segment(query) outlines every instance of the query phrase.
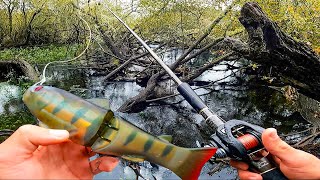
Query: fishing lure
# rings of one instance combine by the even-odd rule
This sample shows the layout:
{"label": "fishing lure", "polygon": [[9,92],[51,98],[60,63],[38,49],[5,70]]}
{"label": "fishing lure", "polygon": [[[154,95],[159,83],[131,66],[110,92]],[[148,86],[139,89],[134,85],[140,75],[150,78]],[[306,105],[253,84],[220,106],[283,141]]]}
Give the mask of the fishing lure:
{"label": "fishing lure", "polygon": [[70,139],[74,142],[84,146],[91,147],[93,151],[102,154],[117,156],[129,159],[144,160],[166,167],[183,179],[197,179],[203,166],[216,152],[217,148],[184,148],[173,145],[163,138],[153,136],[135,126],[127,121],[115,116],[113,112],[107,108],[103,108],[63,90],[52,87],[38,85],[34,85],[27,90],[23,96],[23,100],[33,115],[39,119],[41,123],[49,128],[58,129],[64,129],[70,131]]}

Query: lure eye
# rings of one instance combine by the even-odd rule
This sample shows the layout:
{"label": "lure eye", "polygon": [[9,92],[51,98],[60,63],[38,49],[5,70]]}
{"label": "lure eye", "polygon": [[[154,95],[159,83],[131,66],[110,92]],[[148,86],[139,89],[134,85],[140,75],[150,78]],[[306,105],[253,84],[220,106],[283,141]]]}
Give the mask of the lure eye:
{"label": "lure eye", "polygon": [[39,86],[37,87],[36,87],[34,91],[36,91],[36,92],[41,90],[42,88],[43,90],[43,86]]}

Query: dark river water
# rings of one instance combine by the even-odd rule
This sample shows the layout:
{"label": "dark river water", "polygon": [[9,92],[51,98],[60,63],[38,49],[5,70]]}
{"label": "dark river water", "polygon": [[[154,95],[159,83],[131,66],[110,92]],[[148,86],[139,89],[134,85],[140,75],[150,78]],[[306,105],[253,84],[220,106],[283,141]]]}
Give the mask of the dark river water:
{"label": "dark river water", "polygon": [[[226,120],[237,119],[242,120],[265,127],[274,127],[282,134],[298,131],[306,127],[307,122],[302,119],[300,115],[293,112],[290,106],[286,105],[285,101],[281,94],[273,90],[266,87],[259,87],[255,88],[243,87],[214,86],[210,89],[201,88],[196,91],[201,96],[210,108]],[[205,142],[207,137],[198,127],[203,123],[201,116],[197,115],[185,101],[184,101],[174,107],[170,106],[160,106],[156,104],[139,113],[130,114],[116,113],[116,115],[125,119],[156,136],[164,134],[168,134],[173,136],[173,143],[179,146],[188,147],[196,147],[196,141]],[[52,85],[69,91],[84,98],[104,98],[108,99],[112,110],[116,111],[125,101],[139,93],[141,87],[134,82],[102,82],[102,76],[95,76],[96,71],[92,70],[58,66],[49,68],[48,74],[50,78],[46,85]],[[9,117],[19,113],[21,118],[30,116],[20,101],[22,92],[20,87],[6,83],[0,83],[0,123],[16,120]],[[140,163],[141,167],[141,174],[147,179],[177,179],[178,177],[172,172],[161,167],[158,169],[151,166],[148,162]],[[102,173],[96,176],[95,179],[137,179],[132,169],[127,166],[124,160],[113,172],[107,173]],[[237,175],[235,170],[227,166],[211,176],[207,173],[215,166],[207,163],[202,172],[200,179],[236,179]],[[224,64],[216,67],[196,80],[203,81],[214,81],[230,75],[233,71],[222,71],[227,68]],[[177,102],[183,99],[179,96],[169,100],[168,102]],[[226,78],[224,82],[231,82],[235,80],[234,78]],[[167,88],[174,83],[169,81]],[[174,91],[173,87],[167,89]]]}

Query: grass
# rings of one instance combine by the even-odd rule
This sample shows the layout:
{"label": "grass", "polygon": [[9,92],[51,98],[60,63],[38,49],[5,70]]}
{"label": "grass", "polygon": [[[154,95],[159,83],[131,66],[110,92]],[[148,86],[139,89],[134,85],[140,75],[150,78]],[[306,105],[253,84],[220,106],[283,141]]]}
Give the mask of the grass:
{"label": "grass", "polygon": [[[35,124],[36,121],[32,114],[28,112],[17,112],[10,114],[6,114],[0,115],[0,130],[7,129],[15,130],[19,128],[21,126],[27,124]],[[0,143],[4,141],[7,138],[5,137],[0,137]]]}
{"label": "grass", "polygon": [[81,45],[75,44],[73,45],[51,45],[38,47],[38,46],[33,47],[19,48],[15,48],[5,49],[0,51],[0,61],[3,60],[9,60],[20,59],[25,60],[30,63],[46,63],[56,61],[67,60],[72,58],[81,51],[82,51],[82,49]]}
{"label": "grass", "polygon": [[33,124],[35,123],[35,119],[33,115],[27,111],[25,112],[17,112],[10,114],[6,114],[0,115],[0,123],[1,121],[0,129],[8,129],[15,130],[19,128],[21,126],[27,124]]}
{"label": "grass", "polygon": [[[13,48],[5,49],[0,51],[0,61],[10,60],[14,60],[18,59],[20,60],[24,60],[32,64],[44,64],[55,61],[68,60],[73,58],[83,51],[83,45],[75,44],[71,45],[55,45],[41,46],[18,48]],[[0,114],[0,130],[7,129],[15,130],[21,126],[25,124],[35,124],[35,119],[30,112],[26,109],[17,112]],[[31,86],[35,82],[30,82],[19,79],[9,79],[8,83],[16,85],[20,87],[21,94],[17,97],[14,97],[12,101],[18,100],[22,100],[22,94],[27,88]],[[6,137],[0,137],[0,143],[6,139]]]}

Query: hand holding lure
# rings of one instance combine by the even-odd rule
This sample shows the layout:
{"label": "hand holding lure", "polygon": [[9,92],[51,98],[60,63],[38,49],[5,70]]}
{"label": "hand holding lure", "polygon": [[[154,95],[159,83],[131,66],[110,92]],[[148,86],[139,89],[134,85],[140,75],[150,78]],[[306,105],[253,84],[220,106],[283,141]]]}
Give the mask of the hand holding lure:
{"label": "hand holding lure", "polygon": [[53,87],[34,85],[27,90],[23,96],[23,100],[33,115],[39,119],[43,125],[53,129],[64,129],[70,131],[70,139],[74,142],[84,146],[91,147],[93,151],[97,153],[122,157],[125,159],[140,161],[146,160],[163,166],[169,169],[183,179],[197,179],[203,166],[215,153],[218,148],[182,148],[169,143],[165,137],[155,137],[140,129],[128,122],[115,116],[113,112],[109,109],[104,109],[92,103],[63,90]]}
{"label": "hand holding lure", "polygon": [[54,129],[64,129],[70,131],[70,139],[75,143],[89,147],[91,147],[94,152],[102,154],[117,156],[130,160],[139,161],[146,160],[163,166],[171,170],[183,179],[197,179],[203,166],[215,153],[218,148],[197,148],[193,149],[178,147],[168,142],[166,137],[155,137],[147,133],[128,122],[114,116],[113,112],[109,109],[104,109],[100,107],[63,90],[54,87],[42,86],[46,81],[46,70],[49,65],[53,63],[65,63],[73,61],[81,57],[90,46],[92,35],[89,24],[79,15],[80,19],[85,23],[90,31],[90,35],[89,40],[85,49],[81,54],[71,60],[52,62],[47,64],[44,68],[41,81],[37,83],[28,89],[23,96],[23,100],[33,115],[40,120],[40,125]]}

